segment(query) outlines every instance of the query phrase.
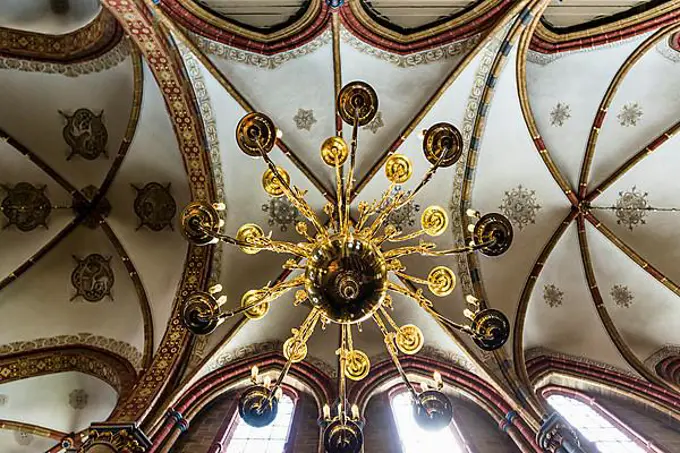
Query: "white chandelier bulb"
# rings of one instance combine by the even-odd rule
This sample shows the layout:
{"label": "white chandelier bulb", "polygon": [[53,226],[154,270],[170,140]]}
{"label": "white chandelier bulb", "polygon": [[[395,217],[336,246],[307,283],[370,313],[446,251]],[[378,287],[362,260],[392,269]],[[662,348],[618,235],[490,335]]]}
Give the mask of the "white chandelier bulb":
{"label": "white chandelier bulb", "polygon": [[324,419],[329,420],[330,420],[331,416],[330,410],[330,406],[328,404],[324,404],[323,409],[323,415]]}
{"label": "white chandelier bulb", "polygon": [[424,140],[425,134],[427,131],[426,129],[422,129],[418,134],[418,137],[420,141]]}
{"label": "white chandelier bulb", "polygon": [[271,384],[271,377],[269,376],[265,376],[263,380],[263,385],[268,389]]}
{"label": "white chandelier bulb", "polygon": [[274,395],[277,400],[279,400],[281,399],[283,395],[283,391],[281,387],[278,387],[275,392],[275,395]]}
{"label": "white chandelier bulb", "polygon": [[463,313],[465,317],[471,320],[472,321],[474,321],[475,316],[473,312],[471,310],[467,309],[465,309]]}
{"label": "white chandelier bulb", "polygon": [[257,366],[253,366],[251,369],[251,380],[255,383],[257,383],[259,379],[259,370]]}
{"label": "white chandelier bulb", "polygon": [[469,209],[465,212],[467,216],[476,218],[479,217],[479,211],[473,209]]}
{"label": "white chandelier bulb", "polygon": [[358,420],[360,417],[358,405],[354,404],[351,406],[351,411],[352,417],[354,420]]}
{"label": "white chandelier bulb", "polygon": [[468,227],[467,228],[469,232],[474,232],[475,228],[475,224],[468,224]]}
{"label": "white chandelier bulb", "polygon": [[221,228],[223,228],[225,224],[225,221],[222,219],[220,219],[218,223],[218,227]]}
{"label": "white chandelier bulb", "polygon": [[217,283],[209,288],[209,293],[212,294],[220,293],[223,289],[223,287],[221,284]]}
{"label": "white chandelier bulb", "polygon": [[441,388],[443,385],[443,380],[441,375],[440,372],[435,370],[433,374],[433,378],[437,388]]}
{"label": "white chandelier bulb", "polygon": [[469,304],[477,306],[478,304],[478,299],[474,296],[469,294],[467,295],[466,296],[466,300]]}
{"label": "white chandelier bulb", "polygon": [[343,412],[343,405],[342,403],[338,403],[338,416],[340,416]]}
{"label": "white chandelier bulb", "polygon": [[279,140],[280,139],[283,137],[283,133],[282,130],[277,128],[276,131],[276,136]]}
{"label": "white chandelier bulb", "polygon": [[219,202],[220,203],[215,203],[213,204],[213,208],[218,211],[222,211],[226,210],[226,206],[225,203]]}
{"label": "white chandelier bulb", "polygon": [[227,296],[225,295],[221,295],[217,300],[217,304],[220,306],[224,305],[227,301]]}

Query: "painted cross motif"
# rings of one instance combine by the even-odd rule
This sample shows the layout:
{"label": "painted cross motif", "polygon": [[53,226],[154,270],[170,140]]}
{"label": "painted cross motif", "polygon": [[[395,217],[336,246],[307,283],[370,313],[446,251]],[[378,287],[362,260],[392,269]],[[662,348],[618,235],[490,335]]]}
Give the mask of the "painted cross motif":
{"label": "painted cross motif", "polygon": [[107,296],[112,300],[111,292],[114,282],[114,275],[110,263],[112,257],[106,258],[98,254],[90,254],[85,259],[80,259],[74,256],[77,264],[71,275],[71,282],[77,293],[70,299],[73,300],[80,296],[88,302],[98,302]]}
{"label": "painted cross motif", "polygon": [[564,293],[557,287],[554,284],[544,285],[543,297],[546,304],[553,308],[557,307],[562,305]]}
{"label": "painted cross motif", "polygon": [[94,160],[103,155],[108,158],[106,149],[108,138],[108,133],[103,121],[103,110],[98,115],[85,108],[79,108],[71,116],[62,111],[58,111],[67,122],[62,132],[63,137],[66,142],[71,148],[66,160],[69,160],[77,154],[87,160]]}
{"label": "painted cross motif", "polygon": [[616,304],[616,305],[622,308],[627,308],[631,306],[634,300],[634,296],[628,288],[627,286],[621,285],[615,285],[611,288],[610,295]]}
{"label": "painted cross motif", "polygon": [[542,207],[537,203],[536,194],[534,190],[530,190],[520,185],[518,187],[506,192],[501,204],[499,207],[506,217],[521,230],[529,224],[534,224],[536,219],[537,213]]}
{"label": "painted cross motif", "polygon": [[641,119],[643,115],[643,111],[638,103],[630,103],[623,106],[620,112],[617,116],[620,126],[627,127],[636,126]]}
{"label": "painted cross motif", "polygon": [[300,108],[296,114],[293,119],[298,129],[310,131],[313,126],[317,121],[314,117],[314,113],[313,110],[307,110]]}
{"label": "painted cross motif", "polygon": [[559,127],[563,126],[566,121],[571,117],[570,106],[566,104],[558,103],[553,109],[550,114],[551,121],[551,125]]}

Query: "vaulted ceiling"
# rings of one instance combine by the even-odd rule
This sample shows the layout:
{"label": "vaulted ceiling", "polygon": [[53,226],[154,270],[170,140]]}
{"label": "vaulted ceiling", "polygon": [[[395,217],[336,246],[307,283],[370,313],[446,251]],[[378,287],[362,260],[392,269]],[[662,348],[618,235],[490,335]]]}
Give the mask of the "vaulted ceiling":
{"label": "vaulted ceiling", "polygon": [[[225,231],[233,234],[243,223],[257,223],[277,238],[298,241],[291,204],[267,196],[260,183],[265,166],[238,150],[234,130],[242,115],[254,109],[268,114],[284,135],[271,155],[320,213],[333,188],[334,172],[319,159],[320,142],[336,133],[334,102],[337,86],[360,79],[375,87],[380,101],[379,118],[360,130],[357,168],[361,201],[377,199],[389,184],[377,165],[392,148],[412,159],[416,178],[428,169],[418,132],[440,121],[451,122],[463,132],[466,152],[456,166],[442,170],[396,220],[409,230],[418,228],[420,215],[429,204],[445,207],[452,218],[451,230],[434,241],[443,248],[467,242],[466,208],[503,213],[514,223],[515,243],[502,257],[421,258],[405,261],[412,273],[424,278],[433,266],[445,263],[456,271],[460,284],[451,296],[434,300],[442,314],[463,323],[464,295],[473,294],[509,316],[514,331],[505,349],[495,355],[479,351],[473,343],[445,329],[410,300],[395,297],[394,320],[419,325],[427,338],[425,352],[483,373],[501,389],[524,384],[527,357],[546,352],[580,357],[661,382],[653,370],[664,347],[680,344],[677,233],[680,211],[676,177],[680,167],[676,146],[680,62],[674,24],[677,5],[655,1],[550,2],[529,2],[533,20],[519,20],[521,2],[351,1],[333,13],[322,1],[273,0],[246,2],[172,0],[155,7],[155,16],[172,38],[169,61],[185,65],[183,73],[168,72],[150,44],[139,51],[108,9],[130,26],[118,2],[72,1],[4,1],[0,7],[0,194],[3,227],[0,240],[0,421],[10,421],[0,433],[1,451],[45,451],[62,436],[104,419],[132,392],[132,383],[148,372],[162,376],[153,392],[159,391],[176,364],[185,363],[185,384],[228,362],[280,346],[307,315],[308,308],[292,306],[292,293],[277,301],[263,320],[229,319],[210,337],[187,341],[174,313],[192,285],[203,281],[201,261],[211,268],[204,284],[222,282],[231,308],[238,307],[244,292],[282,278],[283,255],[247,255],[227,246],[196,250],[188,246],[177,226],[178,212],[194,198],[225,202]],[[309,341],[309,360],[332,375],[338,330],[330,326]],[[367,324],[354,341],[375,363],[385,355],[380,331]],[[201,151],[186,151],[191,131],[176,119],[188,115],[200,126]],[[179,100],[170,87],[176,79],[186,91]],[[210,171],[201,173],[200,162],[209,162]],[[22,372],[2,373],[21,364]]]}

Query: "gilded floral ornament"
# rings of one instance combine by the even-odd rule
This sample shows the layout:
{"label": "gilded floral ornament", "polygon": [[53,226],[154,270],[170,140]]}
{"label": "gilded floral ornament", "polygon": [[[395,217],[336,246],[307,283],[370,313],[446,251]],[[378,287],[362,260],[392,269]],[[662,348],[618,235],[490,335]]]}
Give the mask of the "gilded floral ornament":
{"label": "gilded floral ornament", "polygon": [[530,190],[520,185],[513,189],[505,192],[505,196],[499,208],[511,222],[517,226],[521,230],[530,224],[534,224],[536,220],[537,212],[542,208],[537,202],[535,190]]}

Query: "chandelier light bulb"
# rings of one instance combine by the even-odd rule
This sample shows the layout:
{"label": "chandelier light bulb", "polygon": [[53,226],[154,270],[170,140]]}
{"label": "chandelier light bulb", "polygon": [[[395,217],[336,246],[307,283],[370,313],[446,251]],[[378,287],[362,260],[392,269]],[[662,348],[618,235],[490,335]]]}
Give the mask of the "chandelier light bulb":
{"label": "chandelier light bulb", "polygon": [[475,224],[468,224],[467,228],[470,233],[474,232],[475,228]]}
{"label": "chandelier light bulb", "polygon": [[225,221],[222,219],[220,219],[218,223],[219,228],[223,228],[225,224]]}
{"label": "chandelier light bulb", "polygon": [[443,380],[441,375],[439,371],[435,370],[433,374],[433,378],[437,388],[440,389],[443,387]]}
{"label": "chandelier light bulb", "polygon": [[278,400],[280,400],[281,399],[283,395],[283,391],[281,387],[278,387],[275,392],[274,395],[274,397]]}
{"label": "chandelier light bulb", "polygon": [[355,404],[354,403],[351,407],[351,411],[352,417],[354,420],[358,420],[360,417],[359,409],[357,405]]}
{"label": "chandelier light bulb", "polygon": [[476,306],[478,306],[478,299],[474,296],[469,294],[465,297],[467,303]]}
{"label": "chandelier light bulb", "polygon": [[213,204],[213,208],[218,211],[224,211],[226,210],[226,206],[225,203],[219,202]]}
{"label": "chandelier light bulb", "polygon": [[323,409],[323,418],[326,420],[330,420],[331,416],[330,407],[328,404],[324,404]]}
{"label": "chandelier light bulb", "polygon": [[266,388],[269,388],[271,384],[271,377],[269,376],[265,376],[263,379],[263,383]]}
{"label": "chandelier light bulb", "polygon": [[279,140],[280,139],[283,137],[283,133],[282,130],[277,128],[276,131],[276,136]]}
{"label": "chandelier light bulb", "polygon": [[224,305],[227,301],[227,296],[225,295],[221,295],[217,300],[217,304],[220,306]]}
{"label": "chandelier light bulb", "polygon": [[338,403],[337,412],[338,410],[338,416],[340,416],[343,412],[343,405],[342,403]]}
{"label": "chandelier light bulb", "polygon": [[466,308],[463,313],[465,317],[471,320],[472,321],[474,321],[475,317],[475,314],[470,310]]}
{"label": "chandelier light bulb", "polygon": [[425,137],[425,135],[427,131],[426,129],[422,129],[418,134],[418,139],[422,141]]}
{"label": "chandelier light bulb", "polygon": [[209,293],[213,295],[219,293],[223,290],[223,286],[219,283],[214,285],[209,288]]}
{"label": "chandelier light bulb", "polygon": [[253,366],[251,369],[251,379],[253,382],[254,383],[258,383],[259,379],[259,370],[257,366]]}
{"label": "chandelier light bulb", "polygon": [[469,209],[466,211],[466,215],[470,217],[477,218],[481,215],[480,214],[479,211],[473,209]]}

